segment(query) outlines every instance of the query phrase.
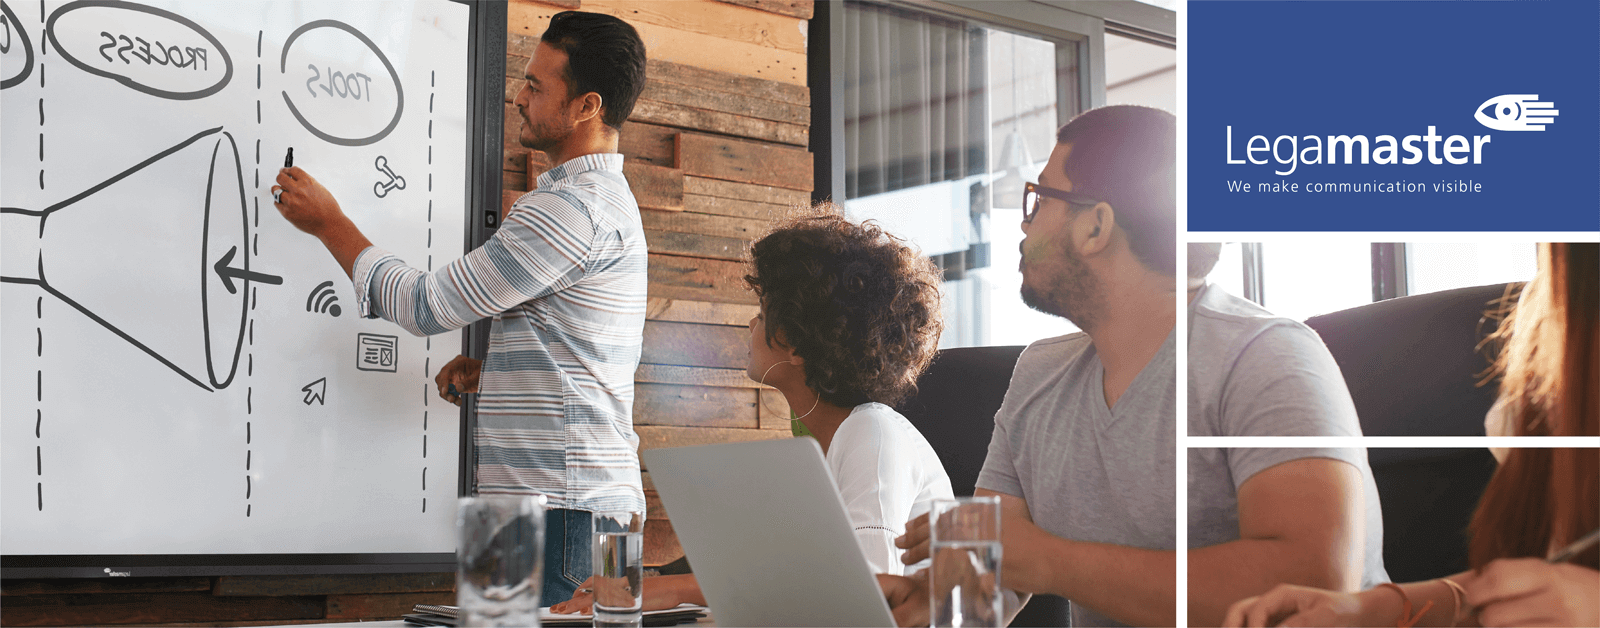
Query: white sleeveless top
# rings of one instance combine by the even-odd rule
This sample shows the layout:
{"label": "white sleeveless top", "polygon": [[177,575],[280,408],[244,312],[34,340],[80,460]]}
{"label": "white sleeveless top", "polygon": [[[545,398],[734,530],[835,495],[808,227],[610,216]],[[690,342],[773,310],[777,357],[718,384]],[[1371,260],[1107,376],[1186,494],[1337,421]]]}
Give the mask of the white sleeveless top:
{"label": "white sleeveless top", "polygon": [[953,499],[951,483],[937,455],[922,435],[908,420],[888,406],[878,403],[866,403],[855,407],[836,432],[825,456],[855,531],[857,539],[875,573],[902,575],[911,570],[899,560],[903,550],[894,546],[893,539],[904,533],[906,522],[929,511],[933,499]]}

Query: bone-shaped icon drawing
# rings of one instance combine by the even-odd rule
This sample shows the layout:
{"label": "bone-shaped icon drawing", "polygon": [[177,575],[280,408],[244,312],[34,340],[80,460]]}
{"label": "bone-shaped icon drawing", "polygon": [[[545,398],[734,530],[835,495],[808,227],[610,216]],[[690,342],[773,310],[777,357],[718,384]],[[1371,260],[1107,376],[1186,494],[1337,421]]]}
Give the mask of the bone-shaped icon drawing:
{"label": "bone-shaped icon drawing", "polygon": [[386,157],[379,155],[375,161],[375,166],[377,170],[387,175],[390,180],[386,182],[380,181],[374,184],[374,191],[377,196],[381,198],[386,196],[390,191],[397,189],[405,189],[406,184],[404,178],[395,174],[388,164]]}

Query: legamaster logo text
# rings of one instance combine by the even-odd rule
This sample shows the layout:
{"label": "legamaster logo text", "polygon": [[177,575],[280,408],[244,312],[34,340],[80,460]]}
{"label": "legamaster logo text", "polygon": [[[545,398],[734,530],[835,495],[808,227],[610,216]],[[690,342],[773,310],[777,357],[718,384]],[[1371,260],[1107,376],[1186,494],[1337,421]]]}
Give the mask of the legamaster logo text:
{"label": "legamaster logo text", "polygon": [[[1226,163],[1230,165],[1253,164],[1257,165],[1278,164],[1273,174],[1284,176],[1294,173],[1299,165],[1337,164],[1416,165],[1426,161],[1434,165],[1482,164],[1485,148],[1492,140],[1491,135],[1440,135],[1435,125],[1426,126],[1426,133],[1397,136],[1384,134],[1370,138],[1366,135],[1279,135],[1271,140],[1263,135],[1252,135],[1239,146],[1235,145],[1233,126],[1226,126]],[[1476,120],[1494,131],[1542,131],[1559,113],[1551,102],[1539,102],[1536,94],[1509,94],[1488,99],[1474,111]]]}

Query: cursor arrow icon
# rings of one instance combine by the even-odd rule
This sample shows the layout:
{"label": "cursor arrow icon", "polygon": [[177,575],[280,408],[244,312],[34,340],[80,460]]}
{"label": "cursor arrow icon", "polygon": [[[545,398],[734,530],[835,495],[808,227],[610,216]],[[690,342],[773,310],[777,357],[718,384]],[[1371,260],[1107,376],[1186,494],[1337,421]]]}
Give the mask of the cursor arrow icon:
{"label": "cursor arrow icon", "polygon": [[230,294],[238,292],[233,283],[234,278],[274,285],[281,285],[283,281],[282,277],[230,267],[229,264],[237,253],[238,247],[233,247],[214,264],[213,268]]}
{"label": "cursor arrow icon", "polygon": [[325,405],[325,400],[326,378],[321,378],[301,388],[306,394],[303,402],[309,406],[315,400],[320,405]]}

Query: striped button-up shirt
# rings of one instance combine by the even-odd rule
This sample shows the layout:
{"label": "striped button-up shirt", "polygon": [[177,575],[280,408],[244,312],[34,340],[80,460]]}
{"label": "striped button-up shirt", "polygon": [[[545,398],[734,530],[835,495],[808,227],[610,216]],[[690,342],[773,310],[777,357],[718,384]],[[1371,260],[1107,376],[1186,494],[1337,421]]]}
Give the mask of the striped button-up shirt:
{"label": "striped button-up shirt", "polygon": [[360,253],[352,272],[360,315],[387,319],[420,336],[462,328],[477,319],[492,317],[488,354],[482,368],[478,407],[476,478],[479,493],[545,494],[551,507],[591,511],[645,509],[631,410],[646,309],[647,250],[637,203],[622,173],[622,154],[590,154],[573,159],[539,175],[536,189],[520,198],[506,215],[501,227],[483,246],[432,274],[408,266],[396,257],[373,246]]}

